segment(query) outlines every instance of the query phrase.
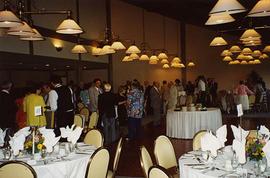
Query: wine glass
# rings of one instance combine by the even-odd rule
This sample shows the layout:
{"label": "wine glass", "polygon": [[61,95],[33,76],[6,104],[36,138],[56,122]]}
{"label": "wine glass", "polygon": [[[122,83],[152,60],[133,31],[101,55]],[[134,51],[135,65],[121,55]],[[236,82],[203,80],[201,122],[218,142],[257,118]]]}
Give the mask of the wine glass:
{"label": "wine glass", "polygon": [[235,169],[237,168],[239,164],[238,159],[235,153],[235,151],[232,158],[232,166],[233,170],[237,170]]}

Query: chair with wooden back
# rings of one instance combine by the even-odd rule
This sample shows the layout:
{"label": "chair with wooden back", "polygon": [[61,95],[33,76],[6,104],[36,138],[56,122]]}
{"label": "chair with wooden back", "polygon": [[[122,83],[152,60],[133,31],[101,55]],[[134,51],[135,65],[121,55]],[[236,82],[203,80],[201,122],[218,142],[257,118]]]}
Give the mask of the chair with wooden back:
{"label": "chair with wooden back", "polygon": [[99,130],[95,129],[90,129],[92,130],[88,131],[84,139],[84,143],[86,144],[93,145],[97,148],[102,147],[103,145],[104,139],[102,134]]}
{"label": "chair with wooden back", "polygon": [[201,137],[205,135],[207,132],[207,130],[201,130],[199,131],[194,135],[193,140],[193,150],[195,151],[201,149]]}
{"label": "chair with wooden back", "polygon": [[86,106],[81,102],[80,101],[77,105],[78,111],[79,111],[84,107]]}
{"label": "chair with wooden back", "polygon": [[87,166],[86,175],[85,173],[85,178],[106,178],[108,169],[109,161],[109,154],[108,150],[102,147],[101,147],[97,149],[92,155]]}
{"label": "chair with wooden back", "polygon": [[153,163],[150,155],[148,151],[145,146],[141,146],[140,151],[140,162],[145,178],[148,178],[148,172],[150,167],[153,166]]}
{"label": "chair with wooden back", "polygon": [[0,165],[0,177],[3,178],[37,178],[37,175],[35,171],[31,166],[24,162],[20,161],[9,161]]}
{"label": "chair with wooden back", "polygon": [[151,178],[172,178],[171,174],[170,176],[168,172],[165,168],[164,168],[160,166],[156,165],[155,166],[151,166],[148,173],[148,177]]}
{"label": "chair with wooden back", "polygon": [[118,142],[115,155],[113,164],[113,168],[112,172],[111,170],[108,170],[107,178],[114,178],[115,176],[115,174],[117,170],[120,157],[122,149],[123,141],[122,142],[122,137],[121,137]]}

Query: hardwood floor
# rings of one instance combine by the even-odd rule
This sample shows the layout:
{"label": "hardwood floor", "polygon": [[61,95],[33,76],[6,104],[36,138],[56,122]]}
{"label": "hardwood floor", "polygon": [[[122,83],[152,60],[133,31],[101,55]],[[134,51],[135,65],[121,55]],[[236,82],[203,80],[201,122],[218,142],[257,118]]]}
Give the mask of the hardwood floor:
{"label": "hardwood floor", "polygon": [[[161,126],[155,128],[151,122],[143,126],[143,133],[142,138],[137,140],[131,141],[124,141],[122,152],[119,163],[118,167],[117,176],[142,177],[143,177],[143,173],[141,169],[139,155],[139,149],[141,145],[144,145],[148,150],[155,165],[155,160],[153,152],[154,140],[160,135],[165,134],[165,128],[166,130],[165,121],[164,118]],[[250,115],[243,116],[242,127],[247,130],[254,129],[259,125],[263,124],[270,128],[270,113],[265,113],[264,115],[256,114]],[[184,153],[188,151],[192,150],[192,140],[182,139],[171,139],[172,143],[173,144],[177,159]],[[240,120],[236,116],[230,115],[223,115],[223,119],[222,123],[227,124],[228,136],[227,135],[228,140],[226,144],[231,144],[233,136],[231,129],[229,128],[231,124],[238,125]],[[110,151],[111,159],[110,168],[112,167],[112,163],[114,158],[115,152],[116,143],[115,143],[108,146]]]}

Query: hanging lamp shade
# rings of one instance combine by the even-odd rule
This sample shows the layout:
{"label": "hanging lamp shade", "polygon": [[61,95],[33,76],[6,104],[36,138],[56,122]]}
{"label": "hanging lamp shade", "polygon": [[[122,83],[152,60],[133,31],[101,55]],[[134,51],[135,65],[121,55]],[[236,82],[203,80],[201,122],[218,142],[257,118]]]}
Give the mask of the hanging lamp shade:
{"label": "hanging lamp shade", "polygon": [[30,36],[36,33],[32,30],[32,29],[27,23],[23,21],[23,25],[13,27],[8,30],[7,34],[11,35],[20,36]]}
{"label": "hanging lamp shade", "polygon": [[138,54],[134,53],[132,53],[131,55],[130,53],[130,57],[129,55],[130,59],[135,60],[135,59],[139,59],[139,58]]}
{"label": "hanging lamp shade", "polygon": [[261,61],[259,59],[255,59],[254,62],[254,64],[261,64]]}
{"label": "hanging lamp shade", "polygon": [[225,56],[223,59],[223,61],[232,61],[233,59],[229,56]]}
{"label": "hanging lamp shade", "polygon": [[266,59],[270,57],[266,54],[262,54],[263,58]]}
{"label": "hanging lamp shade", "polygon": [[177,63],[173,63],[172,62],[171,67],[180,68],[181,67],[180,63],[179,63],[175,62]]}
{"label": "hanging lamp shade", "polygon": [[230,49],[229,51],[232,53],[240,53],[242,51],[240,47],[237,45],[233,45]]}
{"label": "hanging lamp shade", "polygon": [[236,58],[238,60],[244,60],[245,58],[245,56],[243,54],[239,54]]}
{"label": "hanging lamp shade", "polygon": [[252,54],[252,50],[249,48],[244,48],[241,53],[244,55],[251,55]]}
{"label": "hanging lamp shade", "polygon": [[169,63],[168,59],[162,59],[160,63],[163,64],[168,64]]}
{"label": "hanging lamp shade", "polygon": [[252,54],[253,57],[258,57],[262,55],[261,51],[259,50],[254,50]]}
{"label": "hanging lamp shade", "polygon": [[101,54],[102,48],[96,47],[92,47],[91,50],[92,55],[96,56],[101,55],[100,52]]}
{"label": "hanging lamp shade", "polygon": [[113,44],[111,46],[112,49],[117,50],[123,50],[127,48],[123,45],[123,43],[119,41],[117,41],[113,42]]}
{"label": "hanging lamp shade", "polygon": [[37,31],[37,30],[33,28],[32,30],[34,31],[34,34],[33,34],[29,36],[20,36],[20,40],[31,41],[42,41],[46,39]]}
{"label": "hanging lamp shade", "polygon": [[252,60],[247,62],[249,63],[247,64],[254,64],[254,61]]}
{"label": "hanging lamp shade", "polygon": [[102,49],[102,52],[106,54],[112,54],[116,52],[110,45],[104,45]]}
{"label": "hanging lamp shade", "polygon": [[140,49],[134,44],[130,46],[126,51],[127,55],[128,54],[137,53],[135,54],[141,53]]}
{"label": "hanging lamp shade", "polygon": [[240,40],[256,40],[257,38],[257,40],[261,38],[261,35],[254,29],[247,29],[242,35],[240,38]]}
{"label": "hanging lamp shade", "polygon": [[150,59],[149,62],[149,64],[154,65],[155,65],[159,62],[158,61],[154,59]]}
{"label": "hanging lamp shade", "polygon": [[57,27],[56,32],[62,34],[79,34],[83,32],[82,28],[73,20],[73,19],[70,18],[66,19]]}
{"label": "hanging lamp shade", "polygon": [[255,6],[253,8],[248,14],[249,17],[259,17],[270,16],[270,0],[259,0]]}
{"label": "hanging lamp shade", "polygon": [[210,15],[210,16],[205,24],[206,25],[215,25],[229,23],[235,21],[235,19],[228,13],[217,13],[219,14],[214,14]]}
{"label": "hanging lamp shade", "polygon": [[122,62],[129,62],[133,61],[133,58],[132,60],[128,54],[125,56],[124,57],[122,60]]}
{"label": "hanging lamp shade", "polygon": [[75,45],[72,49],[71,52],[75,54],[80,54],[87,53],[87,51],[83,45],[79,44]]}
{"label": "hanging lamp shade", "polygon": [[171,67],[167,64],[164,64],[162,68],[167,69]]}
{"label": "hanging lamp shade", "polygon": [[143,54],[142,54],[139,59],[141,61],[149,61],[150,60],[148,56],[149,55]]}
{"label": "hanging lamp shade", "polygon": [[231,61],[227,64],[232,65],[234,64],[234,61]]}
{"label": "hanging lamp shade", "polygon": [[173,58],[172,63],[180,63],[181,61],[181,59],[177,56]]}
{"label": "hanging lamp shade", "polygon": [[223,46],[229,44],[221,37],[215,37],[210,44],[210,46]]}
{"label": "hanging lamp shade", "polygon": [[2,10],[4,11],[0,11],[0,27],[5,28],[9,28],[18,26],[23,25],[22,21],[11,11],[7,10]]}
{"label": "hanging lamp shade", "polygon": [[269,45],[265,46],[265,48],[263,50],[263,52],[265,52],[269,53],[270,51],[270,45]]}
{"label": "hanging lamp shade", "polygon": [[193,62],[189,62],[187,66],[190,67],[194,67],[195,65],[195,63]]}
{"label": "hanging lamp shade", "polygon": [[245,57],[241,60],[244,60],[249,61],[254,59],[252,55],[248,55],[244,56]]}
{"label": "hanging lamp shade", "polygon": [[210,12],[209,14],[211,15],[212,14],[222,13],[226,12],[230,14],[234,14],[244,12],[246,11],[245,7],[244,7],[236,0],[218,0],[218,1]]}
{"label": "hanging lamp shade", "polygon": [[159,60],[157,56],[156,55],[152,55],[150,58],[150,60],[154,60],[158,61]]}
{"label": "hanging lamp shade", "polygon": [[244,60],[239,63],[242,65],[247,65],[248,63],[248,62]]}
{"label": "hanging lamp shade", "polygon": [[166,53],[162,52],[158,55],[158,59],[168,59],[168,55],[167,57]]}
{"label": "hanging lamp shade", "polygon": [[246,43],[243,45],[249,47],[262,45],[261,42],[251,42],[250,43]]}
{"label": "hanging lamp shade", "polygon": [[229,50],[223,50],[221,54],[222,57],[228,56],[232,56],[233,55],[231,51]]}
{"label": "hanging lamp shade", "polygon": [[241,61],[237,60],[232,61],[235,63],[233,64],[240,64],[240,62]]}

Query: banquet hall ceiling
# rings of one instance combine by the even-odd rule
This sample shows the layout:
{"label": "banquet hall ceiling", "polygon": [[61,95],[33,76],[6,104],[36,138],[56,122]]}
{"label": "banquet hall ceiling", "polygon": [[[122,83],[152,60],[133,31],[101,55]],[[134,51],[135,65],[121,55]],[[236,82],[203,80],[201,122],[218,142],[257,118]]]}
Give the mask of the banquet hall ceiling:
{"label": "banquet hall ceiling", "polygon": [[[220,25],[208,26],[204,25],[208,18],[208,14],[214,6],[217,0],[121,0],[123,1],[143,8],[149,11],[155,12],[174,19],[191,24],[202,26],[216,30],[229,30],[233,33],[240,34],[239,30],[235,30],[239,27],[246,28],[252,19],[252,24],[257,27],[259,26],[270,25],[270,17],[259,18],[253,19],[245,17],[250,9],[251,10],[254,6],[258,0],[238,0],[244,7],[248,9],[246,13],[234,14],[231,16],[235,17],[236,21],[232,23]],[[269,29],[265,30],[262,30],[263,36],[266,35],[267,39],[270,39],[268,34],[265,33],[266,30],[269,34]]]}

